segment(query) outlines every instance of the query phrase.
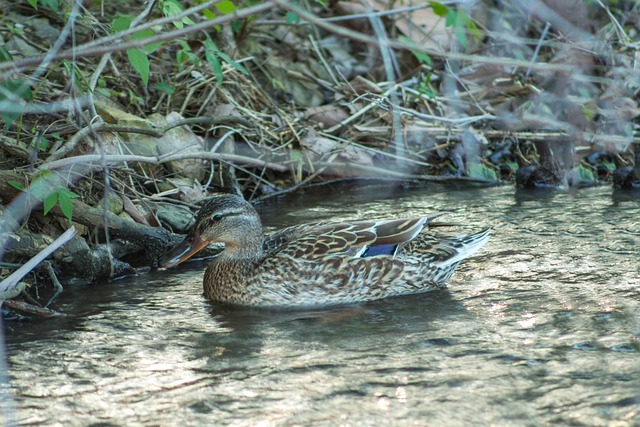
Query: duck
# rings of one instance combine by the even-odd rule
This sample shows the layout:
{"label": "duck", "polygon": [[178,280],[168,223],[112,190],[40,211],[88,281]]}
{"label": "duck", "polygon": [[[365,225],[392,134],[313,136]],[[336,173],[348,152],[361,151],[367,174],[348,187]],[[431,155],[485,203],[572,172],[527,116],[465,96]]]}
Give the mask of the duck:
{"label": "duck", "polygon": [[407,218],[345,222],[323,222],[295,225],[264,235],[261,219],[255,208],[239,194],[220,194],[212,197],[198,212],[195,223],[184,239],[167,253],[160,262],[161,267],[170,268],[185,261],[213,242],[225,244],[222,252],[210,261],[203,278],[203,293],[211,301],[235,305],[261,307],[313,307],[364,302],[396,296],[422,293],[442,288],[461,262],[476,252],[488,241],[491,229],[487,228],[477,233],[442,238],[426,232],[433,220],[440,217],[442,213]]}

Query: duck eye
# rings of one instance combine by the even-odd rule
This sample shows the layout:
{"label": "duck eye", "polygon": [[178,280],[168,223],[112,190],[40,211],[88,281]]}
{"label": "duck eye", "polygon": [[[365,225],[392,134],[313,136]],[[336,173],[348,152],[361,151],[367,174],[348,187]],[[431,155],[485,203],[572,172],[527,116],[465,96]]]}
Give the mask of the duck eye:
{"label": "duck eye", "polygon": [[218,214],[213,215],[211,218],[212,220],[217,222],[222,220],[223,219],[223,215],[218,213]]}

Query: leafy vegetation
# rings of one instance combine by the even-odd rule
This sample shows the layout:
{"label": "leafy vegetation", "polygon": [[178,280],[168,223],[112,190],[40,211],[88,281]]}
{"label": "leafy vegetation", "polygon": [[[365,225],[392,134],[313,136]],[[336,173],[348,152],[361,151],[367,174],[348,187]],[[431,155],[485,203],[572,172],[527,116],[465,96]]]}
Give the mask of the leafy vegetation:
{"label": "leafy vegetation", "polygon": [[51,171],[44,171],[36,175],[28,187],[17,181],[11,180],[7,183],[18,190],[28,193],[28,194],[43,203],[43,212],[45,216],[56,206],[59,206],[63,214],[71,224],[73,217],[73,210],[72,199],[81,197],[64,186],[56,184],[53,179],[53,175]]}

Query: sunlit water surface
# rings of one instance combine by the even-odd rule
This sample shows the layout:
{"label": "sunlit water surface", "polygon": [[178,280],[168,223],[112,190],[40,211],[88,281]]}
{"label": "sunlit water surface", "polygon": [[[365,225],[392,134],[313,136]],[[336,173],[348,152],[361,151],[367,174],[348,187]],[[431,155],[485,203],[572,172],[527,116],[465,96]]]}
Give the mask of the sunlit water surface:
{"label": "sunlit water surface", "polygon": [[511,187],[456,189],[437,187],[402,191],[376,187],[355,192],[337,189],[317,194],[313,192],[260,206],[266,225],[276,227],[314,220],[389,217],[447,210],[447,221],[461,224],[451,234],[491,226],[495,231],[488,245],[460,268],[444,291],[336,308],[293,312],[232,309],[210,304],[201,295],[202,264],[191,264],[182,269],[157,272],[103,286],[67,288],[56,305],[67,317],[44,321],[6,323],[10,386],[5,385],[4,421],[21,425],[98,426],[185,426],[208,425],[253,426],[468,426],[483,425],[508,426],[567,425],[590,426],[640,426],[640,202],[632,200],[614,202],[608,188],[585,189],[574,195],[562,193],[534,195],[518,201]]}

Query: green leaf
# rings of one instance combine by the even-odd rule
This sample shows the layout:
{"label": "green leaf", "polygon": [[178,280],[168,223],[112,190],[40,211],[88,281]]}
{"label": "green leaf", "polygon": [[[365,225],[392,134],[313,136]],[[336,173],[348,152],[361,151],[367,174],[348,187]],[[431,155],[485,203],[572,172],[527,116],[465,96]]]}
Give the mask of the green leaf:
{"label": "green leaf", "polygon": [[72,199],[75,198],[79,198],[80,196],[67,188],[63,186],[59,186],[57,191],[59,192],[57,193],[63,194],[67,197]]}
{"label": "green leaf", "polygon": [[468,45],[467,40],[467,23],[465,19],[466,15],[461,11],[457,11],[453,25],[454,35],[462,47],[466,49]]}
{"label": "green leaf", "polygon": [[[174,0],[165,0],[161,2],[161,9],[164,15],[168,17],[174,16],[184,11],[184,9],[178,1]],[[186,17],[178,21],[173,22],[174,26],[178,28],[183,28],[185,24],[190,25],[195,24],[192,20]]]}
{"label": "green leaf", "polygon": [[[22,80],[17,78],[9,78],[1,84],[3,88],[26,101],[30,101],[33,100],[33,94],[29,85]],[[4,100],[5,98],[4,94],[0,92],[0,100]]]}
{"label": "green leaf", "polygon": [[162,11],[165,16],[173,16],[180,13],[184,10],[181,4],[176,0],[164,0],[160,2]]}
{"label": "green leaf", "polygon": [[292,161],[299,161],[303,159],[304,157],[300,149],[294,149],[290,151],[290,157]]}
{"label": "green leaf", "polygon": [[112,21],[111,24],[111,29],[114,33],[118,32],[123,31],[129,28],[132,22],[132,17],[128,16],[120,16]]}
{"label": "green leaf", "polygon": [[95,89],[95,91],[107,97],[110,97],[111,95],[110,91],[108,89],[104,88],[101,88],[99,87]]}
{"label": "green leaf", "polygon": [[496,172],[492,169],[478,162],[468,164],[468,176],[470,177],[488,180],[497,181],[498,179]]}
{"label": "green leaf", "polygon": [[50,141],[43,135],[41,135],[41,136],[32,141],[30,145],[35,148],[39,151],[46,151],[51,145]]}
{"label": "green leaf", "polygon": [[72,220],[72,211],[73,207],[72,200],[74,198],[78,198],[79,196],[71,191],[64,187],[59,187],[58,192],[58,200],[61,210],[67,219],[71,222]]}
{"label": "green leaf", "polygon": [[445,24],[446,27],[450,27],[454,25],[457,19],[457,11],[454,9],[448,9]]}
{"label": "green leaf", "polygon": [[281,90],[285,90],[285,88],[283,84],[280,80],[273,78],[270,81],[271,84],[273,88],[279,89]]}
{"label": "green leaf", "polygon": [[31,196],[39,201],[44,202],[45,196],[48,192],[46,187],[44,181],[40,180],[37,180],[32,182],[30,187],[28,191]]}
{"label": "green leaf", "polygon": [[[30,87],[23,80],[15,78],[9,78],[0,85],[2,88],[16,96],[21,98],[26,101],[31,101],[33,98],[33,94]],[[0,92],[0,101],[8,101],[8,106],[13,107],[13,111],[9,111],[3,110],[0,114],[5,122],[5,129],[9,129],[12,123],[17,120],[22,116],[21,108],[21,104],[12,100],[4,95],[4,93]]]}
{"label": "green leaf", "polygon": [[438,2],[434,1],[428,1],[428,3],[431,7],[433,11],[437,16],[444,17],[448,14],[449,10],[448,7]]}
{"label": "green leaf", "polygon": [[[42,0],[41,5],[45,8],[50,10],[54,12],[58,12],[58,0]],[[39,0],[27,0],[27,1],[34,9],[38,10],[38,4]]]}
{"label": "green leaf", "polygon": [[11,54],[5,47],[1,46],[0,47],[0,62],[12,61],[13,59],[12,55]]}
{"label": "green leaf", "polygon": [[229,0],[223,0],[215,4],[216,9],[221,13],[224,14],[228,14],[233,13],[236,9],[236,8],[233,2]]}
{"label": "green leaf", "polygon": [[71,222],[72,220],[72,212],[73,206],[71,200],[66,194],[60,192],[59,197],[59,202],[60,208],[63,213],[67,219]]}
{"label": "green leaf", "polygon": [[484,34],[469,17],[468,29],[470,33],[475,39],[479,41],[483,38]]}
{"label": "green leaf", "polygon": [[510,169],[514,171],[515,171],[519,169],[519,167],[518,163],[514,162],[506,162],[504,165]]}
{"label": "green leaf", "polygon": [[248,72],[243,66],[232,59],[225,53],[221,51],[216,52],[220,58],[227,63],[237,70],[243,73],[244,74],[248,74]]}
{"label": "green leaf", "polygon": [[15,188],[20,191],[24,191],[25,189],[25,187],[19,182],[13,180],[9,180],[7,183],[14,188]]}
{"label": "green leaf", "polygon": [[35,179],[40,180],[47,180],[53,178],[53,173],[51,170],[47,169],[43,169],[36,173],[35,178]]}
{"label": "green leaf", "polygon": [[50,210],[57,204],[59,196],[59,192],[52,192],[43,200],[44,215],[47,215]]}
{"label": "green leaf", "polygon": [[189,44],[184,40],[180,39],[179,41],[178,39],[178,43],[181,47],[183,51],[187,52],[191,52],[191,48]]}
{"label": "green leaf", "polygon": [[[420,63],[422,63],[428,66],[432,66],[432,60],[430,56],[422,52],[413,50],[410,50],[411,52],[415,57],[418,61]],[[403,36],[400,36],[400,40],[410,45],[418,46],[415,42],[408,38]]]}
{"label": "green leaf", "polygon": [[292,12],[287,12],[286,16],[285,21],[287,24],[296,24],[300,22],[300,17],[296,14]]}
{"label": "green leaf", "polygon": [[44,8],[48,9],[54,12],[58,12],[59,10],[58,0],[41,0],[40,2]]}
{"label": "green leaf", "polygon": [[153,88],[168,95],[172,95],[175,91],[175,88],[165,82],[157,82],[152,85]]}
{"label": "green leaf", "polygon": [[222,65],[218,57],[214,51],[207,50],[205,54],[207,61],[211,67],[219,85],[222,84],[223,76]]}
{"label": "green leaf", "polygon": [[176,62],[178,66],[178,70],[180,73],[183,69],[183,66],[186,61],[188,58],[188,52],[187,52],[183,50],[180,50],[176,52]]}
{"label": "green leaf", "polygon": [[146,87],[148,83],[150,68],[150,63],[146,54],[144,50],[135,48],[136,49],[127,49],[126,53],[130,62],[133,67],[140,75]]}
{"label": "green leaf", "polygon": [[[155,36],[155,33],[150,29],[146,29],[137,32],[131,35],[131,40],[136,40],[148,38]],[[155,43],[149,44],[143,47],[146,53],[151,53],[161,46],[164,42],[160,41]]]}
{"label": "green leaf", "polygon": [[577,168],[578,175],[581,180],[586,181],[595,181],[595,177],[591,169],[585,167],[581,165]]}
{"label": "green leaf", "polygon": [[411,53],[415,56],[419,63],[420,63],[424,64],[428,66],[432,66],[432,60],[430,56],[422,52],[412,50]]}
{"label": "green leaf", "polygon": [[456,25],[454,28],[454,34],[456,38],[460,44],[464,49],[466,49],[468,45],[466,35],[466,30],[463,26]]}
{"label": "green leaf", "polygon": [[583,113],[586,119],[593,122],[597,114],[597,111],[589,106],[585,105],[584,107],[583,105]]}
{"label": "green leaf", "polygon": [[2,112],[0,114],[5,123],[5,130],[9,130],[12,124],[16,121],[21,118],[22,114],[18,113],[8,112]]}
{"label": "green leaf", "polygon": [[426,76],[425,80],[421,81],[418,85],[417,88],[420,94],[429,98],[430,99],[434,99],[436,98],[436,94],[434,90],[430,87],[431,73],[430,73]]}
{"label": "green leaf", "polygon": [[191,61],[193,64],[197,65],[199,62],[199,57],[188,50],[180,50],[176,52],[176,59],[178,66],[179,71],[182,71],[184,65],[187,61]]}
{"label": "green leaf", "polygon": [[605,167],[608,171],[614,171],[616,168],[615,164],[611,162],[605,162],[601,164],[603,165],[601,166]]}

